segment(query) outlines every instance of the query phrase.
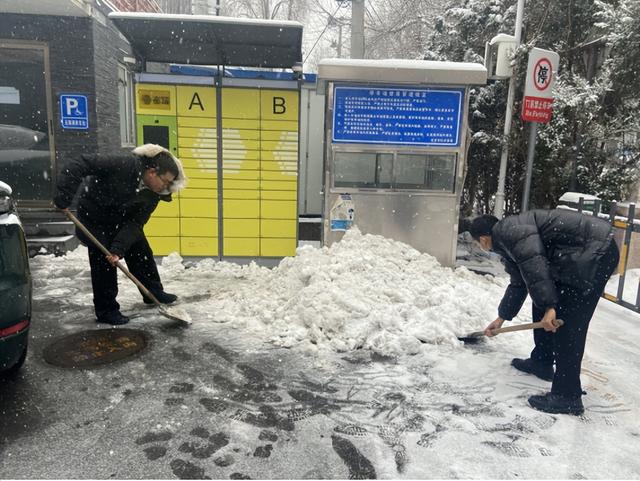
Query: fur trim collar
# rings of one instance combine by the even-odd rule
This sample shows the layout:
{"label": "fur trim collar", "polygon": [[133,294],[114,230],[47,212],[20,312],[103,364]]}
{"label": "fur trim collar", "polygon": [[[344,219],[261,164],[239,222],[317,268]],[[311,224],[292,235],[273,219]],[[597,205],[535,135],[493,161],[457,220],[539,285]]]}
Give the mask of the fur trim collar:
{"label": "fur trim collar", "polygon": [[186,187],[188,180],[184,172],[181,161],[165,148],[156,144],[145,144],[135,148],[132,152],[137,156],[153,157],[162,152],[168,153],[174,160],[178,168],[179,173],[169,189],[168,193],[176,193]]}

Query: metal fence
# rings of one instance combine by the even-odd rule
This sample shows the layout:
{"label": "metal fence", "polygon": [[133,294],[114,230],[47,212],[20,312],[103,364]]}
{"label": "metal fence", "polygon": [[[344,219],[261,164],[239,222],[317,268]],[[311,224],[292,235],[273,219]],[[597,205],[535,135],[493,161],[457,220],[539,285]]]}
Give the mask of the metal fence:
{"label": "metal fence", "polygon": [[[631,250],[632,241],[640,241],[640,219],[636,220],[635,215],[635,204],[632,203],[619,205],[616,201],[612,203],[609,210],[609,214],[600,213],[602,203],[599,199],[593,202],[593,211],[585,210],[584,198],[580,197],[578,205],[578,211],[588,213],[606,219],[612,224],[616,231],[616,240],[620,249],[620,259],[617,270],[619,277],[616,295],[604,292],[603,297],[610,301],[640,313],[640,281],[635,294],[635,303],[630,302],[624,297],[625,283],[628,281],[627,276]],[[620,216],[619,211],[626,209],[626,213]],[[634,236],[635,232],[639,236]]]}

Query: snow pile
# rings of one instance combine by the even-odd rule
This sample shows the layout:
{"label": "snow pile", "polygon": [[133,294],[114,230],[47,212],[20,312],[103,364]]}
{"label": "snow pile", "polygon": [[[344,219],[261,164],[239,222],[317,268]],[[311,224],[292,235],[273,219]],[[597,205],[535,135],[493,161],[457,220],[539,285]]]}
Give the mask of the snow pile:
{"label": "snow pile", "polygon": [[[507,282],[507,278],[476,275],[463,267],[452,269],[441,266],[434,257],[420,253],[408,245],[375,235],[364,235],[352,228],[340,242],[328,248],[299,247],[296,257],[286,258],[273,270],[252,263],[244,266],[208,258],[186,268],[180,255],[172,254],[162,260],[160,271],[166,291],[177,293],[181,299],[180,307],[191,314],[194,330],[209,329],[216,323],[225,323],[279,346],[296,347],[312,352],[322,349],[337,351],[368,349],[385,355],[416,353],[430,344],[462,345],[456,337],[483,328],[496,317],[496,309]],[[92,305],[90,282],[77,283],[78,277],[88,278],[88,265],[85,248],[81,247],[65,257],[39,256],[32,263],[39,288],[49,284],[73,303]],[[140,294],[129,280],[120,275],[120,293],[118,299],[125,314],[140,307]]]}
{"label": "snow pile", "polygon": [[[417,353],[424,343],[460,345],[457,336],[482,328],[496,317],[496,308],[506,285],[506,279],[477,275],[464,268],[453,269],[442,267],[433,256],[420,253],[408,245],[373,235],[363,235],[356,229],[350,229],[339,243],[321,249],[305,246],[298,249],[296,257],[286,258],[273,270],[251,264],[247,266],[205,260],[185,271],[177,255],[166,257],[162,265],[163,277],[188,276],[190,285],[200,292],[210,289],[210,298],[191,307],[194,322],[203,321],[227,322],[239,328],[252,331],[280,346],[299,346],[312,350],[320,348],[342,351],[368,349],[384,354]],[[174,291],[184,290],[184,285],[175,285]]]}

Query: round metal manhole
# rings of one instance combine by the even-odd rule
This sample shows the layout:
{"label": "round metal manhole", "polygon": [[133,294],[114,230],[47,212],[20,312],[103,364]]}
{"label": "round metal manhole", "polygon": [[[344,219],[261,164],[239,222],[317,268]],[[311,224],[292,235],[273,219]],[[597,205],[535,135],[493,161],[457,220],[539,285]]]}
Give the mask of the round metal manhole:
{"label": "round metal manhole", "polygon": [[61,337],[45,348],[43,355],[46,362],[63,368],[91,368],[113,363],[133,356],[145,348],[147,344],[147,336],[144,331],[131,329],[100,329],[84,331],[67,336]]}

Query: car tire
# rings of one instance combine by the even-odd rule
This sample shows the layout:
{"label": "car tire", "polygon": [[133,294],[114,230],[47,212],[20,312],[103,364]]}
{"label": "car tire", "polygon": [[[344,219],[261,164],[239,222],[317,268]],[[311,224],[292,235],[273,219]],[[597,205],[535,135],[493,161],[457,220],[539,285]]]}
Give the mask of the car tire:
{"label": "car tire", "polygon": [[0,373],[0,376],[7,378],[13,378],[17,376],[27,357],[28,345],[25,344],[25,347],[18,360],[15,364],[6,370]]}

